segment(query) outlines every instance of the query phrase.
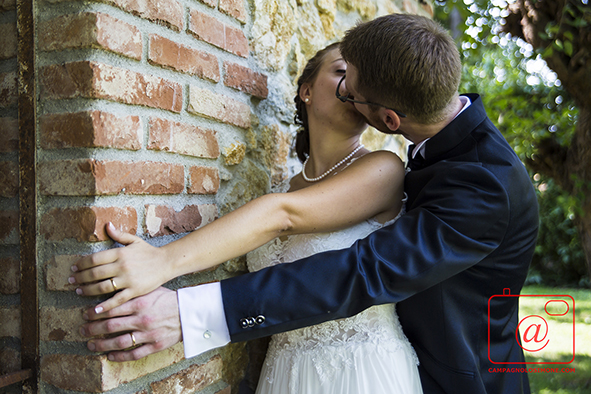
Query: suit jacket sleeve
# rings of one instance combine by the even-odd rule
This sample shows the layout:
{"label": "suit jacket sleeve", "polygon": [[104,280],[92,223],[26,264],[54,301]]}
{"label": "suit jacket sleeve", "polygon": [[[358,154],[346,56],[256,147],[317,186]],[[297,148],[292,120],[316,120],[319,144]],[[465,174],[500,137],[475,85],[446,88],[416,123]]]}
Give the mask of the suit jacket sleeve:
{"label": "suit jacket sleeve", "polygon": [[[401,301],[454,275],[473,266],[495,250],[505,235],[509,218],[509,200],[505,189],[495,177],[478,163],[448,163],[443,171],[434,169],[435,175],[444,172],[446,176],[434,176],[410,195],[406,214],[393,224],[383,228],[358,241],[349,249],[325,252],[290,264],[282,264],[256,272],[222,281],[221,285],[225,316],[233,342],[247,340],[321,323],[328,320],[352,316],[372,305]],[[264,322],[252,325],[244,324],[245,320],[258,316],[264,317]]]}

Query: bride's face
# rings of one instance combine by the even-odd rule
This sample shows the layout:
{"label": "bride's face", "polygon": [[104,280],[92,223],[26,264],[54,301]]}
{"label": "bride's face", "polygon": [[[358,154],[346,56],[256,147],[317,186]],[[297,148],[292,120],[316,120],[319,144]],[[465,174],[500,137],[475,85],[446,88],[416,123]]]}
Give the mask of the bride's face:
{"label": "bride's face", "polygon": [[[324,59],[317,76],[310,89],[311,111],[314,115],[331,122],[344,131],[350,133],[362,133],[367,127],[365,119],[357,110],[353,104],[349,102],[344,103],[337,99],[335,94],[338,83],[345,74],[347,68],[347,64],[342,58],[338,49],[334,49],[325,55]],[[343,84],[340,89],[343,90]]]}

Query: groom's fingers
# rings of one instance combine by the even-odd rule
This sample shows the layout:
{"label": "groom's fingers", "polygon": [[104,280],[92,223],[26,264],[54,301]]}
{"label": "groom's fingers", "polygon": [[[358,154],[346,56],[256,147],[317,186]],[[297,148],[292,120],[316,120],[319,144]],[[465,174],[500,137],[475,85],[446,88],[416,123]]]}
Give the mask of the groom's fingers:
{"label": "groom's fingers", "polygon": [[149,343],[134,349],[126,351],[116,351],[108,353],[108,359],[111,361],[121,362],[126,361],[131,361],[138,360],[151,354],[158,352],[163,349],[158,349],[153,343]]}

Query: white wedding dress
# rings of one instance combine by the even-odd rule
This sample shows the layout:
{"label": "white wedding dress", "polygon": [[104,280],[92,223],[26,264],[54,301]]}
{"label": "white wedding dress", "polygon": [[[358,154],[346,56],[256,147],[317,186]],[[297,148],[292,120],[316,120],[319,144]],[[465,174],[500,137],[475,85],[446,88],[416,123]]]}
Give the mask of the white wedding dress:
{"label": "white wedding dress", "polygon": [[[422,392],[415,353],[402,331],[393,303],[372,307],[352,317],[328,322],[313,326],[273,335],[270,343],[257,388],[256,394],[418,394]],[[323,251],[347,248],[357,240],[384,226],[376,221],[369,220],[344,230],[330,233],[294,235],[283,240],[278,238],[247,254],[248,270],[256,271],[266,267],[282,263],[288,263]],[[392,223],[395,219],[384,225]]]}

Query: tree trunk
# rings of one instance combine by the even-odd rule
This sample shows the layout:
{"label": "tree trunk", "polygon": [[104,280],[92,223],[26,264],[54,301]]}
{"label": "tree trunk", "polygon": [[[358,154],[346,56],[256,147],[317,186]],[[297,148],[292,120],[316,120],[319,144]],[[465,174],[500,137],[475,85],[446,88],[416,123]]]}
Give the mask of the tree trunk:
{"label": "tree trunk", "polygon": [[539,141],[534,157],[525,164],[533,170],[550,177],[565,190],[577,198],[578,204],[576,223],[586,257],[588,272],[591,279],[591,77],[591,7],[574,0],[537,0],[518,0],[508,6],[509,15],[502,30],[525,40],[535,48],[542,51],[549,67],[557,74],[565,89],[573,98],[579,110],[579,116],[574,135],[569,146],[563,146],[555,139],[551,138]]}

